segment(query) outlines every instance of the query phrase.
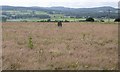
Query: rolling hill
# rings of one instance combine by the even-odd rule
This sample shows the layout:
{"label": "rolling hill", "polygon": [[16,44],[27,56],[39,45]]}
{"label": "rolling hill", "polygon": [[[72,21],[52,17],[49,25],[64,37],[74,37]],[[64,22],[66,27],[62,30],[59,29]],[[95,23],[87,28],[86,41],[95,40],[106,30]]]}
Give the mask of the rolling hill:
{"label": "rolling hill", "polygon": [[[20,12],[25,11],[27,14],[28,10],[30,12],[38,12],[38,11],[46,13],[46,15],[50,15],[51,16],[52,15],[61,14],[65,16],[69,16],[78,18],[83,17],[89,17],[100,18],[104,18],[108,17],[108,13],[110,18],[117,18],[118,16],[118,9],[117,8],[109,7],[106,6],[102,7],[88,8],[74,8],[60,7],[23,7],[11,6],[0,6],[1,7],[2,7],[2,11],[6,13],[1,13],[4,15],[10,11],[19,11]],[[110,15],[109,13],[109,9],[110,11]],[[7,15],[9,15],[8,13]]]}

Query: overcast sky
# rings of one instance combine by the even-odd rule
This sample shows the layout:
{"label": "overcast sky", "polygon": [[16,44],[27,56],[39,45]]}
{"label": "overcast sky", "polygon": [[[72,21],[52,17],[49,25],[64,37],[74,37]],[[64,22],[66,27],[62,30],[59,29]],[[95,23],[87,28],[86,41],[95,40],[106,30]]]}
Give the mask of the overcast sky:
{"label": "overcast sky", "polygon": [[68,7],[73,8],[83,8],[98,7],[105,6],[118,7],[118,4],[119,0],[1,0],[0,3],[0,5],[4,5],[17,6],[24,6],[29,7],[34,6],[45,7],[60,6]]}

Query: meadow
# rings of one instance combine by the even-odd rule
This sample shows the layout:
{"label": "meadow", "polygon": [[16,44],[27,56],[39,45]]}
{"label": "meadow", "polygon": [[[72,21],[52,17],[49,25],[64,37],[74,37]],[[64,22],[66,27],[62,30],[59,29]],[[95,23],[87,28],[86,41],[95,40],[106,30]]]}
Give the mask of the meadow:
{"label": "meadow", "polygon": [[2,52],[3,56],[2,55],[3,63],[3,70],[52,70],[113,70],[117,69],[118,65],[118,24],[116,23],[111,23],[89,22],[63,22],[63,27],[59,27],[57,26],[57,22],[4,22],[2,25],[3,30],[2,31],[3,40],[2,38],[3,44]]}

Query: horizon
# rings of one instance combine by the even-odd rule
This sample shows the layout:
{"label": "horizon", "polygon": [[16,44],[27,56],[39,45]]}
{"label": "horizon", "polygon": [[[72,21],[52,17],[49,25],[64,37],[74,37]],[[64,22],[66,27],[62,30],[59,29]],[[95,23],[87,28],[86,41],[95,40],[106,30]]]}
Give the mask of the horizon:
{"label": "horizon", "polygon": [[118,8],[118,4],[119,0],[111,0],[113,1],[105,0],[99,0],[101,1],[95,0],[91,1],[85,0],[73,0],[75,1],[71,0],[64,0],[66,1],[60,0],[55,1],[57,0],[43,0],[45,1],[41,0],[37,1],[39,0],[29,0],[31,1],[27,0],[22,1],[24,0],[13,0],[5,1],[7,0],[3,0],[0,2],[0,6],[5,6],[3,5],[8,6],[15,6],[22,7],[20,6],[25,7],[61,7],[76,8],[89,8],[98,7],[109,6],[114,8]]}
{"label": "horizon", "polygon": [[[4,6],[17,7],[40,7],[44,8],[46,7],[38,6],[18,6],[6,5],[0,5],[0,6]],[[116,7],[108,6],[97,6],[95,7],[81,7],[84,8],[93,8],[106,7],[110,7],[114,8]],[[74,7],[70,7],[58,6],[50,6],[53,7],[59,7],[68,8],[72,8]],[[74,8],[77,9],[79,8]],[[50,8],[49,6],[48,8]]]}

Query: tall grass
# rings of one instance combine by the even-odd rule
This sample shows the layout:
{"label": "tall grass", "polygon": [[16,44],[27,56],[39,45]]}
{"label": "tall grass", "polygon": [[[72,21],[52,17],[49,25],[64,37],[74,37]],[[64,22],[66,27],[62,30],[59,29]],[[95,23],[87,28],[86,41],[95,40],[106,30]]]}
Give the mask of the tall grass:
{"label": "tall grass", "polygon": [[33,49],[34,45],[33,44],[32,37],[29,37],[28,40],[28,47],[32,49]]}

